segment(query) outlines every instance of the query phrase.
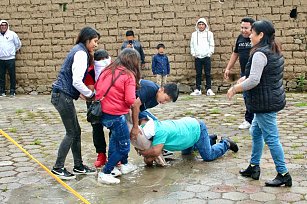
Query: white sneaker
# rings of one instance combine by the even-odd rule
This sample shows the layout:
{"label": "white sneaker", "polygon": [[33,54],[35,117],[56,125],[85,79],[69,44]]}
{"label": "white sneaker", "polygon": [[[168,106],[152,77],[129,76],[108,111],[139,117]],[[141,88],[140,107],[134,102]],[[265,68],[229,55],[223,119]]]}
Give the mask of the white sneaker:
{"label": "white sneaker", "polygon": [[207,92],[207,96],[214,96],[216,94],[210,89],[208,89]]}
{"label": "white sneaker", "polygon": [[202,90],[195,89],[194,92],[193,92],[189,95],[194,96],[198,96],[202,94],[201,91]]}
{"label": "white sneaker", "polygon": [[117,177],[122,175],[122,172],[117,168],[119,167],[114,167],[114,168],[111,173],[111,174],[113,177]]}
{"label": "white sneaker", "polygon": [[240,124],[238,128],[241,129],[249,129],[251,125],[248,121],[244,121],[241,125]]}
{"label": "white sneaker", "polygon": [[122,174],[127,174],[131,172],[136,170],[137,168],[137,166],[130,163],[126,163],[128,164],[123,164],[120,166],[120,170]]}
{"label": "white sneaker", "polygon": [[98,175],[98,182],[106,184],[116,184],[120,183],[120,180],[116,178],[110,174],[106,174],[102,172],[99,172]]}

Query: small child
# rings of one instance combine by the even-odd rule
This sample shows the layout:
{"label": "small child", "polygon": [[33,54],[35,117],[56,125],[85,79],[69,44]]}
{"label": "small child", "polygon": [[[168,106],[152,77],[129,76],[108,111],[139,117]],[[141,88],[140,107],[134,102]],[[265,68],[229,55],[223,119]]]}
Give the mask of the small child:
{"label": "small child", "polygon": [[[88,68],[86,77],[84,82],[87,87],[93,91],[94,90],[94,86],[100,74],[111,62],[111,58],[108,53],[108,52],[102,49],[98,49],[94,54],[94,64],[92,65]],[[93,142],[96,150],[97,156],[97,158],[94,164],[96,168],[100,167],[105,164],[107,159],[106,152],[106,143],[103,129],[103,125],[100,123],[96,123],[98,124],[91,124],[92,126],[92,130]],[[87,108],[89,108],[90,102],[87,102]]]}
{"label": "small child", "polygon": [[170,67],[168,57],[164,53],[165,45],[163,44],[158,44],[156,48],[158,53],[153,56],[152,61],[152,71],[155,76],[156,74],[157,84],[162,87],[165,83],[166,84],[167,75],[171,74],[170,73]]}

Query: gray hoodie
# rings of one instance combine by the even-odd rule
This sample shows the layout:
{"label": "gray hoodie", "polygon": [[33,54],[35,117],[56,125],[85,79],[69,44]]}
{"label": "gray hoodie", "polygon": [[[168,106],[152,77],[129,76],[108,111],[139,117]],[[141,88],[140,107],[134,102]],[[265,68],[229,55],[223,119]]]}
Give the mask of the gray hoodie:
{"label": "gray hoodie", "polygon": [[1,19],[0,24],[5,23],[8,25],[7,31],[4,34],[0,33],[0,60],[6,60],[15,59],[16,52],[20,49],[21,45],[21,42],[17,34],[9,29],[9,25],[7,21],[6,20],[2,20]]}
{"label": "gray hoodie", "polygon": [[[198,58],[211,57],[211,56],[214,52],[214,47],[215,47],[213,34],[209,29],[209,27],[205,18],[201,18],[196,22],[196,26],[195,27],[196,31],[192,33],[190,45],[191,51],[191,55],[194,57]],[[206,26],[205,30],[201,32],[199,30],[197,26],[199,22],[204,22]]]}

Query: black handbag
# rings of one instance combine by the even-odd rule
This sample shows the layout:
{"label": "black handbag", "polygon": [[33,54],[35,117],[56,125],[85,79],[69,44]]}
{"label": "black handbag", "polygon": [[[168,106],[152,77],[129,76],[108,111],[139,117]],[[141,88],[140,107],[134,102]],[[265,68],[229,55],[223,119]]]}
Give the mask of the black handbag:
{"label": "black handbag", "polygon": [[87,111],[87,121],[93,124],[97,124],[101,122],[102,112],[101,102],[105,97],[115,82],[119,77],[122,73],[121,71],[118,76],[114,79],[109,87],[106,92],[101,99],[96,100],[92,101]]}

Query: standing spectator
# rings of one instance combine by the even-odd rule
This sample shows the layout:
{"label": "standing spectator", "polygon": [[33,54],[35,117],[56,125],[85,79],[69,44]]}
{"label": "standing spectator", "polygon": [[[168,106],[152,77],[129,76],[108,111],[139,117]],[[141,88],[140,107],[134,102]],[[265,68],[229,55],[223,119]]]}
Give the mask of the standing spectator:
{"label": "standing spectator", "polygon": [[[136,89],[139,85],[140,77],[140,73],[139,69],[140,63],[140,57],[138,52],[131,48],[127,48],[122,50],[116,60],[103,70],[95,85],[96,94],[96,100],[104,98],[101,102],[102,113],[103,112],[101,121],[103,126],[107,127],[112,132],[109,143],[108,160],[104,167],[98,175],[98,181],[103,183],[110,184],[120,183],[120,180],[114,177],[115,175],[126,174],[132,171],[136,170],[136,166],[128,162],[128,154],[130,151],[130,134],[125,116],[129,111],[136,98]],[[120,173],[115,173],[114,170],[119,172],[116,166],[119,162],[121,163],[120,168]]]}
{"label": "standing spectator", "polygon": [[171,74],[170,73],[170,66],[168,58],[164,52],[165,46],[164,44],[158,44],[156,48],[157,48],[157,54],[154,55],[152,59],[152,71],[155,76],[156,74],[157,84],[162,87],[166,84],[167,75]]}
{"label": "standing spectator", "polygon": [[[230,70],[234,67],[234,65],[238,58],[239,58],[240,66],[241,67],[240,76],[243,77],[245,76],[245,67],[248,61],[250,51],[251,47],[251,42],[249,37],[251,33],[251,27],[255,20],[251,18],[247,17],[241,20],[241,33],[237,38],[235,46],[235,48],[227,65],[224,75],[224,79],[229,79]],[[246,108],[245,116],[245,120],[240,126],[239,124],[239,129],[248,129],[250,126],[254,116],[252,112],[251,114]],[[244,93],[243,94],[244,101],[246,101],[246,97]]]}
{"label": "standing spectator", "polygon": [[279,140],[279,135],[277,125],[277,112],[283,109],[286,103],[286,97],[283,85],[284,58],[281,53],[281,48],[275,41],[275,30],[273,24],[269,21],[268,20],[256,21],[252,26],[252,32],[250,36],[252,47],[249,59],[245,69],[246,78],[240,78],[236,85],[230,88],[227,93],[227,97],[230,99],[238,92],[246,91],[246,106],[249,111],[254,113],[254,118],[250,130],[252,137],[252,153],[250,163],[247,169],[239,171],[241,175],[258,180],[260,175],[260,161],[264,147],[264,141],[268,146],[272,157],[275,164],[275,168],[278,174],[273,180],[264,182],[266,186],[272,186],[277,187],[283,185],[292,186],[292,180],[285,163],[284,152],[281,144]]}
{"label": "standing spectator", "polygon": [[145,66],[145,56],[141,43],[137,40],[133,39],[135,38],[134,33],[132,30],[128,30],[126,33],[126,41],[123,42],[121,49],[122,51],[125,48],[131,48],[137,50],[139,52],[141,60],[141,67],[144,68]]}
{"label": "standing spectator", "polygon": [[73,100],[77,100],[80,96],[88,100],[93,100],[96,94],[86,86],[83,81],[88,68],[92,60],[91,54],[97,46],[100,35],[96,30],[90,27],[84,27],[79,34],[75,45],[68,54],[62,66],[57,79],[52,86],[52,91],[51,102],[60,114],[62,121],[65,127],[66,133],[59,147],[57,159],[52,171],[55,175],[62,179],[74,179],[75,175],[71,173],[64,168],[64,164],[69,150],[71,149],[74,161],[74,165],[73,172],[76,174],[92,174],[96,171],[83,164],[81,153],[81,129],[78,120],[76,111]]}
{"label": "standing spectator", "polygon": [[15,96],[16,84],[15,62],[16,58],[16,53],[21,47],[21,42],[17,34],[9,29],[9,23],[5,20],[1,20],[0,23],[0,33],[1,31],[0,40],[0,97],[5,96],[6,96],[5,88],[6,76],[6,71],[7,69],[9,74],[10,80],[10,96],[13,97]]}
{"label": "standing spectator", "polygon": [[197,20],[196,27],[195,26],[196,31],[192,33],[191,42],[190,41],[191,53],[194,58],[195,58],[196,78],[196,89],[190,94],[194,96],[201,95],[201,90],[202,72],[203,66],[205,71],[206,85],[206,90],[207,90],[206,94],[209,96],[215,95],[211,89],[211,56],[214,52],[214,46],[215,48],[213,34],[210,30],[209,32],[209,27],[205,18],[201,18]]}

